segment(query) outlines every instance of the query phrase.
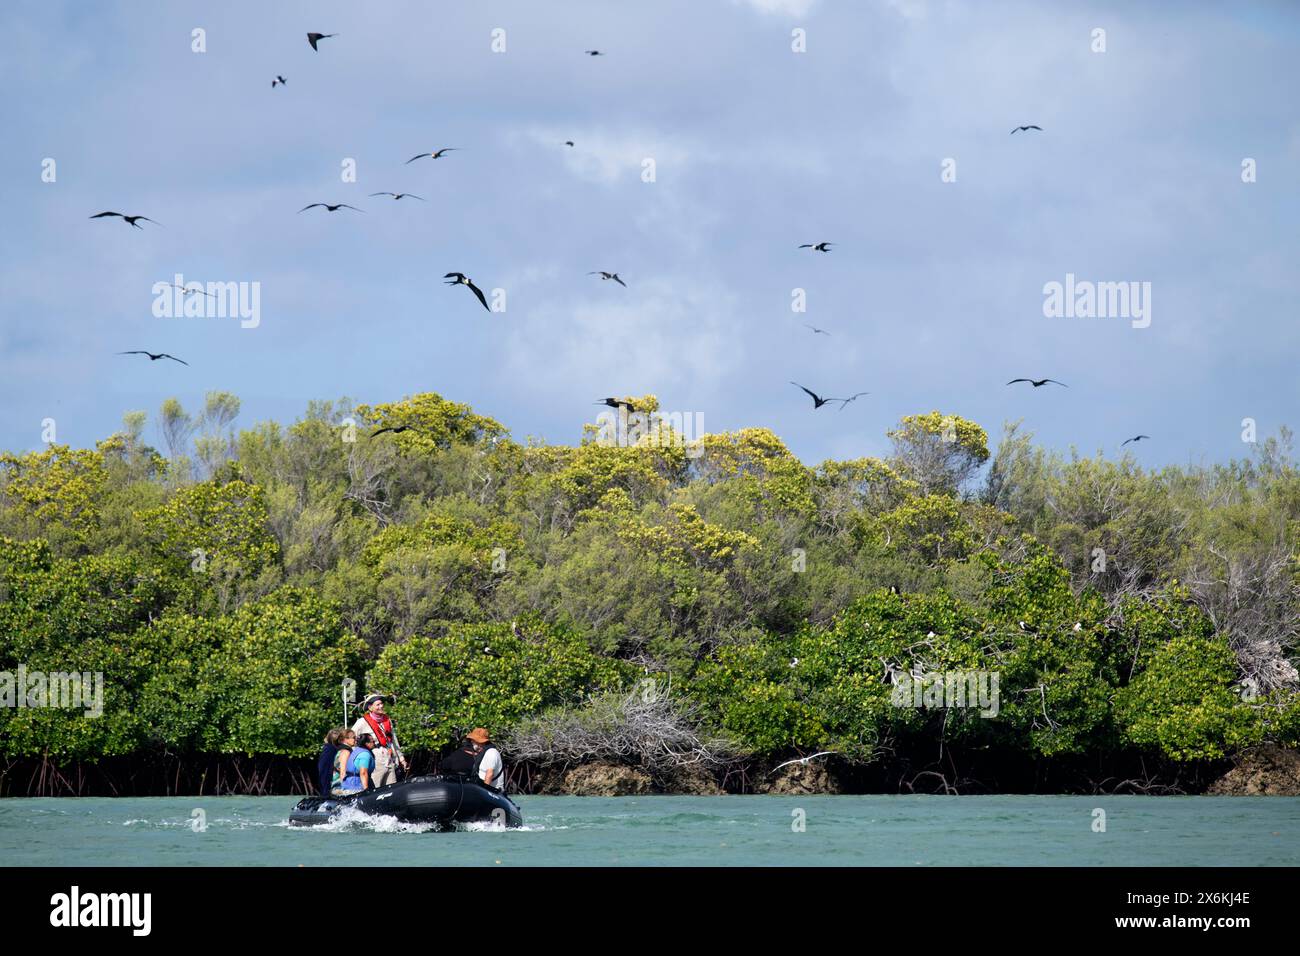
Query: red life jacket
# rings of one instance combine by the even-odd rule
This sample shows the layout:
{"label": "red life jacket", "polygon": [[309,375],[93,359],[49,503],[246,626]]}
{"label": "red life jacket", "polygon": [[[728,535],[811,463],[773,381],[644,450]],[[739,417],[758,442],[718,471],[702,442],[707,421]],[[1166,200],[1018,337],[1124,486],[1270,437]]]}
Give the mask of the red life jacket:
{"label": "red life jacket", "polygon": [[379,746],[388,747],[391,742],[391,729],[392,725],[390,716],[384,715],[382,722],[376,720],[373,714],[368,712],[363,716],[367,723],[374,733]]}

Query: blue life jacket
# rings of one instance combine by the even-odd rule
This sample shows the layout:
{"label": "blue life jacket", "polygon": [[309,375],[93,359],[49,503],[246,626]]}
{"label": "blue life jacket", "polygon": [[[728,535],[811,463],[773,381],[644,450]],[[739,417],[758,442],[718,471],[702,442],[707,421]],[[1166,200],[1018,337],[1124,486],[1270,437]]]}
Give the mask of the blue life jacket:
{"label": "blue life jacket", "polygon": [[360,767],[357,762],[359,757],[365,755],[363,763],[368,772],[374,773],[374,758],[369,750],[359,746],[354,746],[351,751],[345,768],[346,772],[342,784],[342,789],[348,791],[361,791],[363,787],[360,775]]}

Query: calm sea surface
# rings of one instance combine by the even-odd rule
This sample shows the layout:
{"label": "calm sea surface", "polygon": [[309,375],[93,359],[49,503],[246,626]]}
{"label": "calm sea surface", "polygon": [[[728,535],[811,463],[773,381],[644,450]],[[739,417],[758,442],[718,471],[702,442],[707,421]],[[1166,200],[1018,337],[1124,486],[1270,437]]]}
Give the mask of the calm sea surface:
{"label": "calm sea surface", "polygon": [[[513,831],[474,829],[444,833],[363,816],[316,828],[290,828],[286,822],[293,797],[0,799],[0,860],[5,865],[233,865],[352,866],[377,858],[389,865],[898,865],[909,866],[1088,865],[1300,865],[1300,798],[989,796],[659,797],[614,798],[520,797],[526,828]],[[1094,832],[1096,808],[1105,811],[1105,832]]]}

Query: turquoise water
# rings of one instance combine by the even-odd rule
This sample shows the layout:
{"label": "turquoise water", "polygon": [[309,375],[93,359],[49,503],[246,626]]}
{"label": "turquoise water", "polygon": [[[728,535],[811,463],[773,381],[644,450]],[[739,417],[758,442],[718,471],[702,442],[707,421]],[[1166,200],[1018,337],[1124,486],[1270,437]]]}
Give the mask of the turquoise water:
{"label": "turquoise water", "polygon": [[[270,865],[345,866],[375,858],[389,865],[873,865],[935,866],[1062,865],[1300,865],[1300,798],[953,796],[773,796],[587,798],[520,797],[526,827],[515,831],[478,829],[444,834],[364,816],[318,828],[289,828],[286,821],[293,797],[0,799],[0,860],[5,865]],[[1093,832],[1095,807],[1105,811],[1106,832]],[[802,815],[804,832],[792,829]]]}

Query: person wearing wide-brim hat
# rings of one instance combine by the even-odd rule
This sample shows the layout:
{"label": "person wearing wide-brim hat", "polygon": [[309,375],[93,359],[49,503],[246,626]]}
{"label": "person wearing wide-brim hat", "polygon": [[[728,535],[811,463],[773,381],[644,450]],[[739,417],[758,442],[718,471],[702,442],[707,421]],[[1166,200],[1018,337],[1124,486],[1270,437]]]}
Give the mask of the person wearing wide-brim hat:
{"label": "person wearing wide-brim hat", "polygon": [[467,739],[478,745],[481,749],[475,761],[475,768],[479,777],[485,785],[500,790],[504,787],[503,763],[500,752],[491,742],[489,732],[484,727],[477,727],[467,735]]}
{"label": "person wearing wide-brim hat", "polygon": [[408,761],[403,755],[395,734],[391,717],[385,713],[385,703],[391,696],[373,693],[366,696],[361,705],[362,715],[351,728],[358,734],[367,733],[375,738],[376,743],[373,749],[375,764],[372,774],[373,785],[378,787],[397,782],[397,765],[405,771],[409,769]]}

